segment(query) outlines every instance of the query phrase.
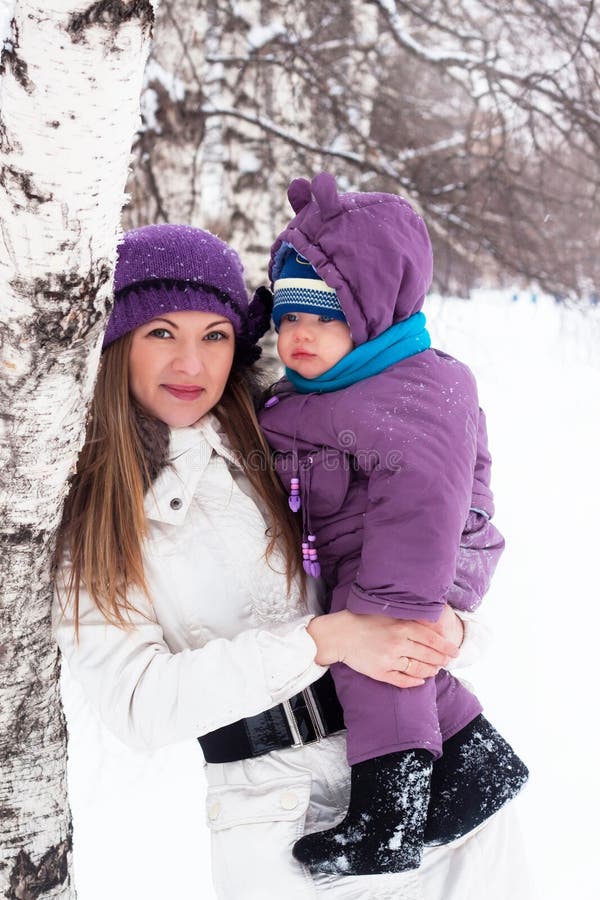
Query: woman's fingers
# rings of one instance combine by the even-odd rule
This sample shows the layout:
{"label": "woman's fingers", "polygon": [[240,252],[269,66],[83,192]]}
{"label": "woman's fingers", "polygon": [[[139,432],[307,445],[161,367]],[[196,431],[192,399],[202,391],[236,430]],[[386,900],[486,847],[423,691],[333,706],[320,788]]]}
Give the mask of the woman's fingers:
{"label": "woman's fingers", "polygon": [[404,651],[403,655],[410,659],[438,668],[447,666],[452,657],[448,654],[441,653],[426,646],[409,640]]}
{"label": "woman's fingers", "polygon": [[386,681],[398,687],[413,687],[423,684],[425,680],[436,676],[440,670],[440,666],[432,665],[420,662],[413,658],[402,656],[397,661],[391,669],[385,670],[378,674],[379,680]]}
{"label": "woman's fingers", "polygon": [[443,666],[432,665],[414,660],[412,660],[409,669],[403,673],[419,679],[425,679],[435,677]]}
{"label": "woman's fingers", "polygon": [[394,669],[402,674],[411,676],[412,678],[423,679],[434,677],[440,670],[441,666],[436,664],[432,665],[422,662],[414,658],[408,657],[401,657]]}
{"label": "woman's fingers", "polygon": [[353,614],[346,609],[329,615],[316,617],[307,625],[307,631],[317,645],[316,661],[323,666],[342,661],[355,670],[372,678],[388,682],[399,687],[413,687],[432,677],[456,655],[456,647],[437,633],[427,624],[376,615]]}
{"label": "woman's fingers", "polygon": [[[452,645],[444,641],[439,646],[447,649],[438,649],[425,643],[421,643],[418,639],[426,637],[421,630],[414,627],[414,623],[397,623],[397,628],[389,632],[390,640],[387,652],[386,662],[392,668],[402,668],[402,666],[396,666],[395,662],[400,656],[433,666],[440,667],[446,667],[455,654],[455,650]],[[425,625],[424,632],[429,631]]]}
{"label": "woman's fingers", "polygon": [[378,679],[402,688],[419,686],[423,684],[426,679],[433,677],[439,672],[440,666],[432,666],[418,661],[414,659],[408,659],[402,656],[398,662],[399,668],[386,671],[380,673]]}
{"label": "woman's fingers", "polygon": [[443,655],[448,656],[453,658],[458,655],[458,650],[456,645],[442,636],[431,627],[425,623],[412,621],[404,622],[397,620],[404,628],[405,634],[409,639]]}
{"label": "woman's fingers", "polygon": [[439,618],[435,623],[421,622],[427,625],[445,638],[453,643],[456,647],[460,647],[464,638],[464,626],[462,620],[450,606],[446,604],[443,608]]}
{"label": "woman's fingers", "polygon": [[386,672],[379,680],[384,681],[396,687],[405,688],[417,687],[425,683],[424,680],[407,675],[394,671]]}

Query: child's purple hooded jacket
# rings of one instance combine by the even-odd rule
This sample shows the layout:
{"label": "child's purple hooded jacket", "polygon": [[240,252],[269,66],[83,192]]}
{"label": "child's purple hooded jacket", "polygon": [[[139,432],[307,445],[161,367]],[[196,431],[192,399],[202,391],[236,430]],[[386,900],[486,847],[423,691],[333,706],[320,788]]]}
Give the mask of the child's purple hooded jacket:
{"label": "child's purple hooded jacket", "polygon": [[[275,463],[286,487],[298,468],[302,481],[310,477],[310,514],[323,573],[330,585],[352,582],[347,607],[356,612],[384,612],[397,617],[436,620],[445,601],[460,609],[475,609],[484,593],[505,543],[487,517],[468,514],[471,508],[491,516],[493,511],[485,418],[479,408],[475,382],[467,366],[432,348],[400,362],[383,372],[340,391],[324,394],[297,394],[285,379],[273,391],[281,402],[261,411],[260,423],[271,446],[278,452]],[[286,245],[292,245],[336,292],[357,346],[421,309],[432,273],[431,245],[423,220],[399,197],[386,194],[338,194],[332,176],[321,174],[310,183],[300,179],[292,183],[288,195],[297,214],[273,245],[269,275],[275,281]]]}
{"label": "child's purple hooded jacket", "polygon": [[[475,381],[467,366],[432,348],[403,360],[380,373],[337,391],[321,394],[298,394],[284,378],[274,387],[275,402],[260,411],[260,424],[276,456],[276,467],[286,487],[297,474],[310,530],[315,534],[322,573],[333,591],[332,610],[346,608],[359,613],[383,613],[399,618],[436,621],[446,601],[461,609],[474,609],[486,591],[504,542],[488,518],[493,512],[485,420],[479,408]],[[431,246],[424,222],[401,197],[380,193],[338,195],[333,177],[322,173],[310,182],[298,178],[287,192],[296,215],[273,244],[269,276],[274,282],[289,246],[306,258],[329,286],[335,289],[357,346],[377,336],[392,325],[420,311],[433,274]],[[435,723],[435,691],[431,680],[421,687],[397,692],[405,705],[406,747],[427,747],[437,756],[442,739]],[[481,711],[476,698],[444,671],[436,678],[439,722],[445,740]],[[349,760],[353,762],[399,748],[403,742],[391,737],[366,748],[364,735],[373,729],[366,722],[365,706],[378,707],[365,699],[354,706],[362,735],[354,741],[349,727]],[[352,688],[351,697],[335,677],[348,726],[356,690]],[[364,677],[347,671],[352,684]],[[431,695],[423,715],[424,694]]]}

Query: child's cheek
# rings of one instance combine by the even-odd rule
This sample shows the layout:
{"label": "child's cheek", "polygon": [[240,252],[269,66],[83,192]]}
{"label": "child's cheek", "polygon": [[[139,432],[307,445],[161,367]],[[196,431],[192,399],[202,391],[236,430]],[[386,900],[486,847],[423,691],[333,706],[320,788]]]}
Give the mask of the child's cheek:
{"label": "child's cheek", "polygon": [[289,341],[286,340],[285,334],[281,335],[281,328],[277,341],[277,351],[278,355],[283,362],[287,364],[288,350]]}

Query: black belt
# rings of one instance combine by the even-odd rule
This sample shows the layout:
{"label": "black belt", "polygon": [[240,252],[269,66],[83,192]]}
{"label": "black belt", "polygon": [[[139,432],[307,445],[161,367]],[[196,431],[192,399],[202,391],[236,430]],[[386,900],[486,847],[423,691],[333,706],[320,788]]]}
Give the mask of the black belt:
{"label": "black belt", "polygon": [[332,677],[328,671],[321,679],[283,703],[255,716],[243,719],[197,738],[208,763],[225,763],[256,757],[275,750],[308,744],[344,729],[343,712],[336,694]]}

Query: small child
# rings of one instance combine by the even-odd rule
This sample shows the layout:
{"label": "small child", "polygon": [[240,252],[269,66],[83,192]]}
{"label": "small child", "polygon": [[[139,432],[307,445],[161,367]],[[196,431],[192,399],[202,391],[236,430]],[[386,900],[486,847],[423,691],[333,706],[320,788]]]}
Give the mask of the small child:
{"label": "small child", "polygon": [[[486,430],[473,376],[462,363],[431,347],[421,308],[432,276],[432,249],[425,224],[403,198],[381,193],[338,193],[333,176],[323,173],[310,182],[297,178],[287,192],[296,215],[273,245],[269,272],[274,288],[273,320],[278,333],[278,352],[286,367],[286,378],[276,384],[260,415],[261,426],[274,452],[276,469],[290,493],[290,507],[302,514],[304,568],[309,575],[322,575],[331,591],[331,612],[342,609],[436,622],[446,604],[467,612],[479,605],[503,547],[503,540],[489,520],[493,512]],[[515,796],[527,778],[527,769],[482,714],[477,697],[445,670],[416,687],[402,689],[364,677],[340,663],[331,668],[345,719],[352,786],[348,812],[337,828],[303,836],[294,847],[294,856],[315,872],[355,875],[405,871],[419,867],[424,843],[444,843],[466,834]],[[399,659],[399,671],[415,674],[421,653]]]}

